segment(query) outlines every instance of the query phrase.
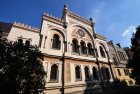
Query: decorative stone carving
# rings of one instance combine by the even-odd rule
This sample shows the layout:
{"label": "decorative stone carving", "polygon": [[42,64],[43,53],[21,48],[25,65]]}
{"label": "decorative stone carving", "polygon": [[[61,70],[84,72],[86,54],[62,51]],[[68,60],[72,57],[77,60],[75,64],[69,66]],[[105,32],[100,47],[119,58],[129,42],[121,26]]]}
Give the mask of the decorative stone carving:
{"label": "decorative stone carving", "polygon": [[85,37],[85,33],[83,29],[78,29],[78,33],[81,37]]}

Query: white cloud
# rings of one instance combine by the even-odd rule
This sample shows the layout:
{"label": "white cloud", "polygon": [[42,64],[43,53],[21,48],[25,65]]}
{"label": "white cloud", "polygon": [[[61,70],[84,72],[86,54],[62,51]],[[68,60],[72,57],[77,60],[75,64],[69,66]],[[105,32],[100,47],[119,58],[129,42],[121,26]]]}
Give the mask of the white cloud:
{"label": "white cloud", "polygon": [[124,37],[129,33],[131,33],[136,32],[135,28],[136,27],[132,25],[130,26],[125,30],[124,31],[122,34],[123,38]]}

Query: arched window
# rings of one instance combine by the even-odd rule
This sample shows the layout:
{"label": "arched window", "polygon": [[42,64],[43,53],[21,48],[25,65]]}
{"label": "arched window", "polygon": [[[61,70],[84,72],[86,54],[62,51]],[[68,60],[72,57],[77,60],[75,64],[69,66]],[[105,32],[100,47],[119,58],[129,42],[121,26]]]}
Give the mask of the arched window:
{"label": "arched window", "polygon": [[92,47],[91,43],[88,43],[87,45],[88,51],[88,55],[92,55]]}
{"label": "arched window", "polygon": [[82,41],[81,43],[80,41],[81,49],[81,54],[87,54],[86,46],[84,41]]}
{"label": "arched window", "polygon": [[104,51],[102,46],[99,47],[101,56],[105,58],[105,51]]}
{"label": "arched window", "polygon": [[55,64],[54,63],[51,67],[50,77],[50,81],[57,81],[58,77],[58,66]]}
{"label": "arched window", "polygon": [[102,75],[103,79],[103,80],[107,80],[106,79],[105,67],[102,67],[101,70]]}
{"label": "arched window", "polygon": [[30,41],[28,40],[26,40],[25,45],[28,46],[30,45]]}
{"label": "arched window", "polygon": [[103,79],[106,80],[110,80],[110,73],[108,68],[103,67],[101,68]]}
{"label": "arched window", "polygon": [[18,39],[18,43],[23,43],[23,40],[22,39]]}
{"label": "arched window", "polygon": [[79,51],[78,41],[75,39],[73,39],[72,42],[72,51],[76,53],[80,52]]}
{"label": "arched window", "polygon": [[98,76],[98,72],[96,67],[94,67],[92,68],[93,76],[94,81],[95,80],[99,80]]}
{"label": "arched window", "polygon": [[54,33],[53,40],[52,48],[56,49],[60,49],[61,43],[60,39],[59,41],[59,37],[56,33],[55,35]]}
{"label": "arched window", "polygon": [[85,74],[85,80],[90,80],[89,69],[87,66],[84,68]]}
{"label": "arched window", "polygon": [[75,72],[76,80],[81,80],[81,71],[80,66],[76,66],[75,68]]}
{"label": "arched window", "polygon": [[110,73],[108,68],[105,68],[106,78],[106,80],[110,80]]}
{"label": "arched window", "polygon": [[88,55],[92,55],[95,56],[94,52],[94,48],[93,50],[91,43],[88,43],[87,46],[88,51]]}

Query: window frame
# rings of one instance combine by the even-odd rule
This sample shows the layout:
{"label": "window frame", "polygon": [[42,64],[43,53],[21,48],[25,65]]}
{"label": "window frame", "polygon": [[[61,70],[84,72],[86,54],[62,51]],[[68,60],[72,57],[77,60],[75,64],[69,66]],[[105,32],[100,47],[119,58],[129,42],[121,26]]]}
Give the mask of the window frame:
{"label": "window frame", "polygon": [[61,38],[58,34],[54,34],[52,40],[52,49],[59,50],[61,49]]}
{"label": "window frame", "polygon": [[[82,75],[81,66],[79,65],[75,65],[75,80],[78,81],[82,81]],[[80,73],[80,78],[78,79],[76,75],[76,67],[79,67],[79,73],[80,71],[79,75]]]}
{"label": "window frame", "polygon": [[87,50],[86,43],[83,41],[81,41],[80,44],[80,51],[82,55],[86,55],[87,54]]}
{"label": "window frame", "polygon": [[106,76],[106,80],[110,80],[111,78],[111,76],[110,71],[108,67],[106,67],[105,70]]}
{"label": "window frame", "polygon": [[99,46],[100,54],[102,58],[106,58],[105,48],[103,46]]}
{"label": "window frame", "polygon": [[95,52],[93,48],[92,49],[92,44],[88,42],[87,45],[87,54],[90,56],[95,56]]}
{"label": "window frame", "polygon": [[[102,67],[101,70],[103,79],[106,81],[108,81],[112,78],[111,77],[110,71],[108,67]],[[108,71],[108,73],[107,73],[106,68]],[[108,75],[106,75],[109,74],[109,78]]]}
{"label": "window frame", "polygon": [[[92,74],[93,80],[99,80],[99,77],[98,68],[94,66],[92,68]],[[95,74],[96,72],[96,79],[95,77],[94,73]],[[94,69],[95,69],[95,70],[94,71]]]}
{"label": "window frame", "polygon": [[[84,69],[85,81],[90,81],[91,79],[90,75],[90,71],[89,66],[85,66]],[[87,73],[86,75],[87,72],[88,74],[88,78],[86,78]],[[86,72],[85,68],[89,68],[88,69]]]}
{"label": "window frame", "polygon": [[[51,67],[50,72],[50,77],[49,82],[55,82],[53,83],[58,82],[59,78],[59,65],[57,64],[51,64],[51,65],[50,69]],[[51,77],[52,73],[52,66],[55,65],[57,66],[56,75],[56,79],[52,79]]]}
{"label": "window frame", "polygon": [[73,53],[77,53],[78,54],[79,53],[79,49],[78,40],[74,38],[73,40],[72,38],[72,51]]}

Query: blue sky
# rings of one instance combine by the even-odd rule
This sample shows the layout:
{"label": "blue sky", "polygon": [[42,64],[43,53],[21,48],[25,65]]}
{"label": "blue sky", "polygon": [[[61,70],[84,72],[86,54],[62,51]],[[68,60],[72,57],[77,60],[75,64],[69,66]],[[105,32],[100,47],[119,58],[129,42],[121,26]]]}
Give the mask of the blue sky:
{"label": "blue sky", "polygon": [[1,1],[0,6],[0,22],[9,22],[13,23],[15,21],[23,23],[37,27],[40,27],[41,23],[41,17],[44,12],[47,12],[55,16],[60,17],[61,18],[63,5],[67,3],[70,10],[77,13],[77,14],[82,16],[87,19],[91,17],[95,20],[95,24],[96,32],[105,36],[106,36],[108,41],[112,39],[114,43],[121,43],[122,47],[129,46],[130,46],[130,39],[133,31],[134,33],[135,31],[135,27],[139,25],[140,23],[140,11],[139,13],[140,0],[0,0]]}

